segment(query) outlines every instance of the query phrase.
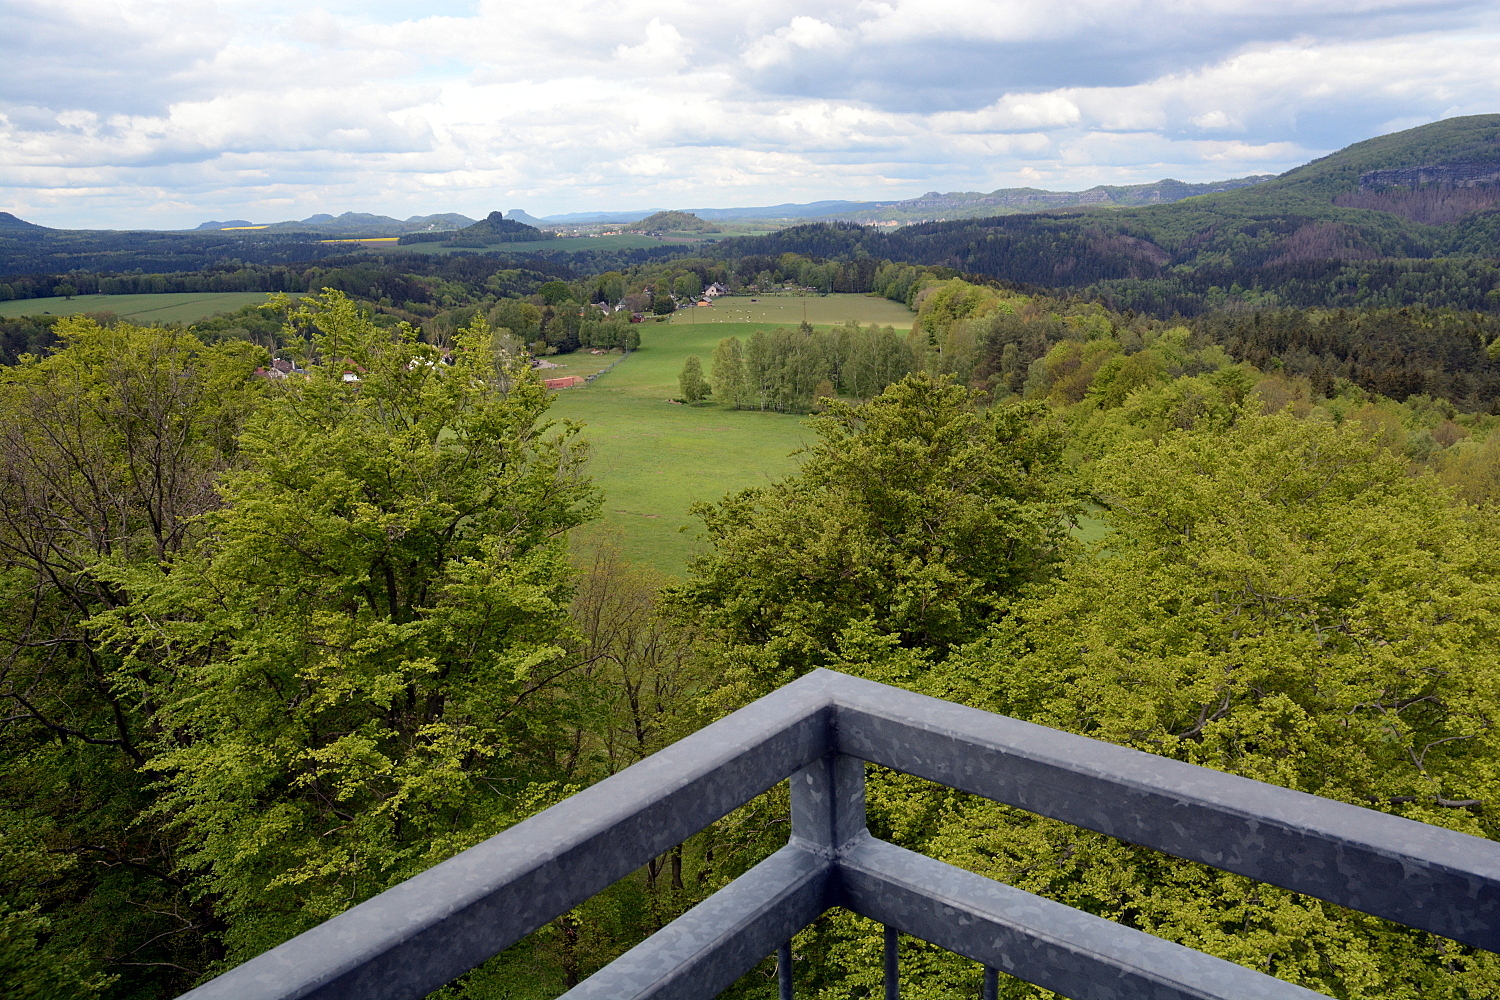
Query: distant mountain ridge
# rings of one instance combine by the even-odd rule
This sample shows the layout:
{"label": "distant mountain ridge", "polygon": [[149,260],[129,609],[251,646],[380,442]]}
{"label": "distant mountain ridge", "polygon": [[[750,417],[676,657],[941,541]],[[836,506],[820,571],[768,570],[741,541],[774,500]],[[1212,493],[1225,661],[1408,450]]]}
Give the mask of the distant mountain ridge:
{"label": "distant mountain ridge", "polygon": [[[1099,186],[1080,192],[1059,192],[1028,188],[1001,189],[991,192],[930,192],[916,198],[881,202],[832,200],[741,208],[567,213],[538,219],[519,208],[495,215],[535,228],[551,224],[631,224],[666,211],[695,215],[704,222],[772,220],[910,221],[937,218],[968,218],[1086,206],[1130,206],[1166,203],[1201,194],[1229,190],[1270,180],[1271,174],[1198,184],[1168,179],[1140,185]],[[455,212],[423,215],[402,219],[367,213],[346,212],[337,216],[321,212],[300,220],[259,223],[238,219],[206,221],[185,232],[254,231],[352,237],[365,236],[402,236],[418,233],[456,232],[476,224],[476,220]],[[0,213],[0,228],[43,228],[6,213]]]}
{"label": "distant mountain ridge", "polygon": [[[705,220],[716,221],[741,221],[767,219],[820,219],[830,217],[833,213],[878,207],[881,202],[857,202],[837,200],[827,200],[804,204],[786,203],[770,206],[716,209],[712,208],[695,208],[681,210]],[[560,224],[628,224],[670,209],[650,208],[612,212],[590,212],[555,214],[538,221]]]}
{"label": "distant mountain ridge", "polygon": [[[1343,265],[1389,262],[1390,303],[1400,304],[1419,293],[1439,302],[1449,286],[1469,288],[1468,308],[1500,309],[1500,284],[1479,286],[1477,278],[1433,278],[1443,268],[1500,268],[1500,113],[1454,118],[1360,142],[1267,180],[1250,177],[1218,182],[1216,192],[1178,182],[1098,187],[1086,192],[1048,192],[1029,189],[935,194],[871,207],[963,216],[890,228],[871,226],[869,219],[801,224],[764,237],[734,237],[713,245],[639,250],[649,254],[776,255],[788,251],[835,259],[866,258],[935,265],[1037,286],[1090,289],[1123,305],[1168,314],[1228,301],[1244,308],[1267,308],[1296,285],[1305,303],[1340,294],[1338,284],[1364,280]],[[352,213],[242,231],[135,232],[50,229],[0,214],[0,274],[62,272],[72,269],[188,269],[236,259],[275,263],[361,252],[357,246],[319,242],[321,236],[398,235],[472,244],[481,250],[516,242],[511,233],[528,231],[517,209],[500,218],[516,230],[475,232],[471,241],[455,235],[473,223],[460,215],[418,216],[404,221]],[[536,252],[572,261],[573,245],[561,251],[537,241]],[[578,267],[591,267],[604,251],[579,251]],[[789,211],[788,205],[722,212]],[[830,212],[848,215],[867,208],[851,209],[846,201]],[[1040,200],[1050,204],[1044,211],[1018,212]],[[698,219],[721,218],[716,211],[698,210]]]}
{"label": "distant mountain ridge", "polygon": [[[1082,191],[1049,191],[1032,188],[1009,188],[988,192],[930,192],[915,198],[886,201],[822,201],[802,204],[786,203],[774,206],[718,209],[683,209],[705,221],[751,221],[755,220],[902,221],[981,217],[1077,207],[1137,206],[1168,203],[1195,196],[1237,189],[1271,180],[1275,175],[1255,175],[1205,183],[1192,183],[1168,179],[1133,185],[1101,185]],[[628,224],[664,210],[571,213],[548,216],[536,222],[560,224]]]}
{"label": "distant mountain ridge", "polygon": [[445,213],[411,217],[403,221],[391,217],[366,213],[347,212],[337,216],[326,214],[316,214],[303,220],[256,224],[244,220],[212,221],[200,224],[191,232],[226,230],[266,230],[333,235],[360,236],[386,236],[422,232],[440,232],[457,230],[474,224],[476,220],[457,213]]}
{"label": "distant mountain ridge", "polygon": [[[1489,268],[1500,258],[1500,178],[1489,173],[1500,165],[1500,113],[1454,118],[1366,140],[1259,183],[1150,206],[1085,207],[910,225],[892,232],[876,232],[866,225],[828,223],[797,226],[763,237],[725,240],[713,252],[725,255],[799,253],[842,259],[862,257],[927,264],[1039,286],[1091,288],[1122,305],[1168,314],[1236,300],[1244,308],[1266,308],[1294,293],[1312,301],[1338,287],[1340,270],[1346,262],[1392,261],[1390,302],[1398,304],[1439,278],[1417,276],[1434,271],[1423,260],[1484,258]],[[1483,308],[1500,308],[1500,288],[1485,287],[1471,300]]]}
{"label": "distant mountain ridge", "polygon": [[1134,185],[1099,185],[1083,191],[1049,191],[1033,188],[1008,188],[986,193],[970,192],[928,193],[916,198],[882,204],[877,207],[835,212],[824,217],[832,221],[907,221],[988,217],[1081,207],[1131,207],[1170,203],[1197,196],[1244,188],[1271,180],[1275,175],[1254,175],[1207,183],[1191,183],[1169,179]]}

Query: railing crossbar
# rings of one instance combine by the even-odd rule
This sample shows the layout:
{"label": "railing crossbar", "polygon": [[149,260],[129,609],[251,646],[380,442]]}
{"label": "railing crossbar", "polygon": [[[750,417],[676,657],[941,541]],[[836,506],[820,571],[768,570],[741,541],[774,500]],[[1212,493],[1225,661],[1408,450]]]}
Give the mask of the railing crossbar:
{"label": "railing crossbar", "polygon": [[839,752],[1075,825],[1493,951],[1500,950],[1500,844],[1318,796],[1287,789],[865,681],[840,676],[835,713]]}
{"label": "railing crossbar", "polygon": [[[790,776],[793,830],[787,846],[571,991],[568,998],[712,997],[768,955],[776,952],[781,995],[791,992],[790,937],[836,905],[985,964],[985,994],[993,996],[996,968],[1070,997],[1304,998],[1311,992],[873,839],[864,825],[864,762],[875,763],[1099,832],[1489,949],[1500,950],[1500,844],[941,701],[820,669],[622,772],[201,986],[182,1000],[416,1000],[509,946]],[[897,982],[887,947],[888,991]]]}

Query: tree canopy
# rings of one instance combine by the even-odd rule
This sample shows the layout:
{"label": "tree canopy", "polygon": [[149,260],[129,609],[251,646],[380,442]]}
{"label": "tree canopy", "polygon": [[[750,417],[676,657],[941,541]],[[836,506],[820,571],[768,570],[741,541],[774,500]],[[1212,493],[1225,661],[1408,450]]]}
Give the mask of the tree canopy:
{"label": "tree canopy", "polygon": [[1044,578],[1067,549],[1067,526],[1076,504],[1056,476],[1061,443],[1039,408],[1023,404],[980,409],[976,393],[943,378],[915,373],[862,405],[835,400],[808,422],[818,436],[797,475],[767,487],[741,491],[714,505],[699,505],[713,548],[692,564],[692,577],[674,594],[681,607],[732,643],[754,647],[775,660],[774,677],[835,660],[846,629],[865,627],[910,646],[938,651],[975,637],[1000,614],[1008,596],[1027,581]]}

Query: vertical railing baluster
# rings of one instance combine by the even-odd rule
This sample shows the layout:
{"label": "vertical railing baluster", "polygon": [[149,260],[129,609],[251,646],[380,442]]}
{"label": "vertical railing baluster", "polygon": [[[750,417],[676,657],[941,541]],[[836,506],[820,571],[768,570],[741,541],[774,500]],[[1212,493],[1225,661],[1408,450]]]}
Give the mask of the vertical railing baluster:
{"label": "vertical railing baluster", "polygon": [[778,949],[777,960],[778,1000],[793,1000],[793,965],[791,943],[787,942]]}
{"label": "vertical railing baluster", "polygon": [[983,975],[982,1000],[998,1000],[998,970],[994,968],[985,966]]}
{"label": "vertical railing baluster", "polygon": [[884,962],[885,1000],[899,1000],[899,978],[898,941],[899,933],[895,927],[885,926],[884,931]]}

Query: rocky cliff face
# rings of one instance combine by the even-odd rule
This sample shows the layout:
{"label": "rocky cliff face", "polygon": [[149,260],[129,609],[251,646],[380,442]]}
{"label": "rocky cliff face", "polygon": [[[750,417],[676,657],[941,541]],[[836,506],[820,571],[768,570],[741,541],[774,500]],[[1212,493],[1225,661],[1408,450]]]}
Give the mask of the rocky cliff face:
{"label": "rocky cliff face", "polygon": [[1440,185],[1456,188],[1500,185],[1500,162],[1464,163],[1435,165],[1407,168],[1370,171],[1361,175],[1359,185],[1361,190],[1369,191],[1395,187],[1412,188],[1431,185]]}

